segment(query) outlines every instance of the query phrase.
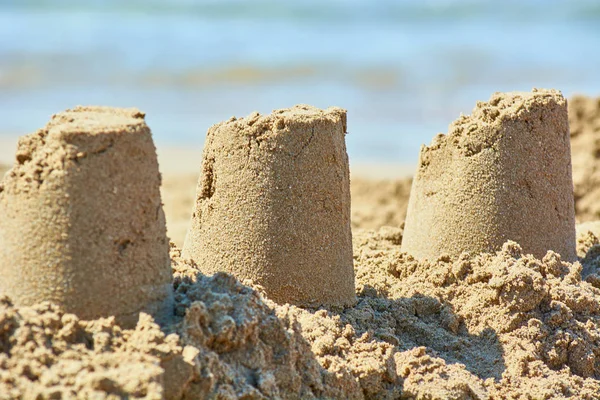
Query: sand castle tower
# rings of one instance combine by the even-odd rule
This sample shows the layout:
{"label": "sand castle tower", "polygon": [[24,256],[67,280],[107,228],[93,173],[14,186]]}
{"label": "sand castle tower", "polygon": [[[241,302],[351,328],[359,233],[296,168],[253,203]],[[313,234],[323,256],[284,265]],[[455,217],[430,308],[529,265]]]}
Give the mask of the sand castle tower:
{"label": "sand castle tower", "polygon": [[525,252],[542,258],[549,249],[558,252],[565,260],[576,261],[573,188],[571,168],[569,133],[566,101],[558,90],[534,90],[530,93],[495,93],[488,102],[479,102],[470,116],[462,116],[451,124],[448,135],[438,135],[428,147],[422,146],[419,162],[410,197],[402,245],[402,250],[418,258],[435,259],[442,254],[457,255],[464,251],[473,253],[498,251],[506,240],[518,241]]}
{"label": "sand castle tower", "polygon": [[353,304],[355,300],[350,214],[349,167],[345,144],[346,112],[338,108],[323,110],[304,105],[276,111],[266,117],[255,113],[241,119],[233,118],[210,128],[207,136],[192,223],[184,244],[183,255],[195,260],[204,273],[228,272],[242,279],[250,279],[263,286],[271,300],[304,306]]}
{"label": "sand castle tower", "polygon": [[15,164],[0,184],[0,295],[8,295],[17,305],[29,305],[49,300],[86,319],[115,315],[118,321],[127,326],[134,324],[141,310],[155,316],[160,323],[172,314],[172,290],[168,240],[159,189],[161,180],[151,133],[144,120],[144,114],[134,109],[117,109],[102,107],[79,107],[56,115],[44,128],[20,139]]}

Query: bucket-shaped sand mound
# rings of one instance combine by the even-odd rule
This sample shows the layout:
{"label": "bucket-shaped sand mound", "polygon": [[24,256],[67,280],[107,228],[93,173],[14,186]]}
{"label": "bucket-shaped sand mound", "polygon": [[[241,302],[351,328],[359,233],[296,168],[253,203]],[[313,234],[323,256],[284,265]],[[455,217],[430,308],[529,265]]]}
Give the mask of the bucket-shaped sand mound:
{"label": "bucket-shaped sand mound", "polygon": [[338,108],[323,110],[304,105],[276,111],[266,117],[255,113],[241,119],[233,118],[210,128],[206,140],[192,223],[184,244],[183,255],[194,260],[204,273],[228,272],[241,279],[250,279],[262,286],[272,300],[304,306],[353,304],[355,300],[350,214],[349,166],[345,143],[346,125],[346,112]]}
{"label": "bucket-shaped sand mound", "polygon": [[118,109],[99,107],[80,107],[55,115],[44,128],[20,140],[14,165],[0,184],[0,295],[7,295],[18,305],[31,305],[48,300],[85,319],[115,315],[124,325],[134,324],[140,311],[151,313],[160,321],[165,321],[172,313],[172,291],[169,249],[159,189],[161,180],[151,133],[144,120],[144,114],[134,109]]}
{"label": "bucket-shaped sand mound", "polygon": [[517,241],[525,251],[541,259],[549,249],[559,253],[566,260],[576,260],[573,188],[570,153],[569,130],[566,101],[558,90],[534,90],[530,93],[495,93],[488,102],[479,102],[470,116],[462,116],[452,124],[447,135],[438,135],[429,146],[422,146],[417,173],[414,179],[409,202],[402,245],[402,250],[418,258],[434,259],[443,254],[456,255],[465,252],[477,253],[498,251],[507,240]]}

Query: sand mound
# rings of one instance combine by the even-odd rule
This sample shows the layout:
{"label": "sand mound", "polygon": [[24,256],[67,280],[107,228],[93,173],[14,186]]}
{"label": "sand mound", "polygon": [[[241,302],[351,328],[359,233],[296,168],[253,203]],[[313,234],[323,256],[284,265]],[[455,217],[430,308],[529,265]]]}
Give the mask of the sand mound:
{"label": "sand mound", "polygon": [[113,315],[120,321],[135,326],[140,310],[167,320],[172,312],[172,287],[168,240],[159,189],[161,181],[155,147],[143,113],[136,109],[122,109],[107,107],[77,107],[54,115],[46,126],[19,140],[15,164],[0,182],[0,293],[10,296],[16,305],[32,306],[43,301],[50,301],[83,318],[96,318]]}
{"label": "sand mound", "polygon": [[463,252],[477,253],[498,251],[507,240],[517,241],[526,252],[541,258],[550,250],[554,250],[570,261],[576,260],[573,198],[567,103],[561,93],[555,90],[534,89],[530,92],[494,93],[488,102],[478,102],[471,115],[462,115],[451,124],[447,135],[437,135],[429,146],[422,146],[408,206],[402,249],[420,259],[434,259],[443,254],[459,255]]}
{"label": "sand mound", "polygon": [[[600,152],[596,148],[600,146],[600,98],[590,98],[582,96],[574,96],[568,100],[569,119],[571,134],[571,147],[573,170],[573,181],[575,189],[575,201],[576,217],[579,222],[594,220],[600,218],[600,175]],[[351,178],[352,228],[377,229],[383,226],[401,226],[405,219],[412,178],[380,180],[359,178]],[[186,176],[178,175],[165,175],[162,191],[168,223],[169,235],[174,242],[181,246],[189,225],[189,220],[194,201],[194,190],[197,179],[197,173],[192,173]]]}
{"label": "sand mound", "polygon": [[591,399],[600,389],[600,278],[600,247],[598,238],[589,232],[580,234],[579,252],[586,255],[582,265],[563,263],[557,254],[550,252],[541,260],[523,254],[518,245],[508,242],[499,253],[441,259],[431,263],[417,261],[400,252],[401,230],[394,228],[355,232],[355,260],[359,301],[352,309],[308,310],[274,303],[260,295],[260,289],[244,285],[229,275],[202,276],[191,263],[181,260],[178,249],[172,250],[177,311],[182,320],[171,328],[175,333],[166,336],[146,315],[134,330],[121,330],[111,318],[86,322],[46,304],[18,309],[5,300],[0,303],[0,392],[12,395],[73,398],[75,394],[108,398],[127,394],[134,398],[311,398],[418,398],[429,399],[506,397],[554,398],[568,396]]}
{"label": "sand mound", "polygon": [[574,96],[569,101],[569,119],[571,134],[571,144],[575,201],[576,216],[580,222],[600,219],[600,98],[591,98],[583,96]]}
{"label": "sand mound", "polygon": [[208,131],[203,153],[201,170],[191,224],[182,249],[184,256],[194,260],[203,273],[227,272],[241,279],[250,279],[263,286],[269,297],[278,302],[304,306],[333,305],[351,305],[355,302],[350,215],[350,190],[348,157],[346,151],[346,111],[336,107],[320,109],[307,105],[298,105],[287,109],[274,110],[269,116],[253,113],[243,118],[234,118],[211,127]]}

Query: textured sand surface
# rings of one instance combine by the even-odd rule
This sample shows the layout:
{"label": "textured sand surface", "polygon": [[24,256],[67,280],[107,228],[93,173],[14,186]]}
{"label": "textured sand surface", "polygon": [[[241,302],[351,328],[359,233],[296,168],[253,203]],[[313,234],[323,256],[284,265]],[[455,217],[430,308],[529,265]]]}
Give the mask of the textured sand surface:
{"label": "textured sand surface", "polygon": [[228,272],[241,279],[249,279],[262,286],[271,298],[278,302],[305,306],[332,305],[345,306],[355,302],[350,215],[350,191],[348,158],[345,145],[346,125],[346,111],[335,107],[322,110],[308,105],[300,105],[276,111],[269,115],[252,114],[244,118],[234,118],[211,127],[207,134],[192,220],[183,248],[184,256],[194,260],[203,273]]}
{"label": "textured sand surface", "polygon": [[117,315],[121,322],[135,325],[139,312],[143,310],[165,319],[170,314],[172,293],[165,220],[160,197],[160,178],[155,150],[150,131],[144,121],[144,114],[134,109],[117,109],[102,107],[79,107],[54,115],[45,127],[19,141],[15,163],[0,185],[0,293],[8,295],[17,305],[31,305],[48,300],[84,318]]}
{"label": "textured sand surface", "polygon": [[570,261],[576,261],[573,196],[567,103],[559,91],[535,89],[531,92],[494,93],[488,102],[478,102],[471,115],[460,117],[450,125],[448,134],[435,136],[431,145],[422,147],[409,201],[402,250],[419,258],[435,259],[443,254],[458,255],[465,251],[473,254],[498,251],[507,240],[517,241],[527,254],[533,254],[540,258],[549,250],[554,250]]}
{"label": "textured sand surface", "polygon": [[586,255],[582,265],[563,263],[558,255],[550,252],[542,261],[523,254],[518,245],[508,242],[498,254],[443,258],[432,263],[416,261],[400,252],[401,229],[387,228],[377,231],[354,232],[358,305],[344,310],[307,310],[288,305],[277,305],[261,295],[259,289],[245,286],[230,275],[203,276],[193,265],[180,259],[178,249],[172,250],[177,310],[183,321],[171,327],[171,335],[161,331],[149,317],[142,318],[134,330],[121,330],[112,319],[82,321],[47,304],[16,308],[6,300],[0,302],[0,392],[13,397],[72,398],[78,396],[113,399],[126,393],[132,398],[158,399],[201,398],[357,398],[457,399],[474,398],[593,398],[600,390],[600,278],[600,247],[597,237],[590,233],[581,234],[579,251]]}
{"label": "textured sand surface", "polygon": [[[307,310],[287,305],[278,305],[263,296],[260,287],[248,286],[228,275],[203,276],[189,261],[182,260],[178,249],[172,248],[176,312],[180,320],[162,332],[150,317],[143,317],[134,330],[123,330],[111,319],[83,321],[48,304],[17,308],[5,300],[0,303],[0,393],[9,398],[121,398],[126,395],[138,399],[247,398],[453,399],[520,398],[543,399],[563,398],[594,399],[600,391],[600,221],[577,226],[579,264],[564,263],[552,252],[540,260],[526,255],[512,242],[497,253],[442,258],[429,262],[418,262],[401,252],[402,230],[410,180],[380,181],[352,179],[352,217],[357,306],[343,310]],[[163,196],[171,236],[174,224],[185,225],[193,204],[197,170],[186,174],[165,174]],[[575,192],[584,183],[576,179],[582,167],[596,161],[577,163],[580,154],[590,154],[590,147],[573,145]],[[577,219],[594,219],[577,206],[583,198],[592,204],[600,200],[591,187],[576,201]],[[583,123],[582,134],[590,138],[600,134]],[[375,231],[357,229],[367,225]]]}
{"label": "textured sand surface", "polygon": [[176,173],[163,173],[163,184],[161,188],[161,194],[164,204],[164,209],[167,221],[167,233],[170,240],[179,246],[183,246],[185,237],[189,228],[195,201],[194,202],[198,178],[198,172]]}

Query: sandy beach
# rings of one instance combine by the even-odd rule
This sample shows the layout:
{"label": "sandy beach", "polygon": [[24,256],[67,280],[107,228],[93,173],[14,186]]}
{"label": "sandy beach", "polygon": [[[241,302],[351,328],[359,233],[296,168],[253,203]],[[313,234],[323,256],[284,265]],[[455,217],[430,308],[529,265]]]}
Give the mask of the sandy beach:
{"label": "sandy beach", "polygon": [[[112,318],[85,320],[46,302],[26,307],[0,296],[0,398],[197,399],[338,398],[361,399],[450,399],[559,398],[594,399],[600,392],[600,225],[594,222],[600,219],[600,154],[597,150],[600,134],[600,99],[579,97],[568,99],[571,156],[572,178],[575,221],[564,218],[538,184],[543,171],[533,178],[534,187],[521,208],[530,207],[531,201],[569,225],[580,223],[573,246],[577,253],[572,263],[551,248],[536,259],[525,247],[538,249],[541,228],[517,227],[528,234],[522,245],[509,239],[494,251],[448,254],[421,260],[401,250],[413,173],[424,165],[382,164],[350,165],[350,207],[356,301],[352,306],[302,307],[270,300],[267,287],[221,272],[214,275],[202,274],[196,262],[182,257],[181,250],[195,207],[202,160],[202,151],[159,146],[157,152],[162,181],[161,194],[171,246],[175,320],[160,327],[150,315],[143,313],[135,329],[124,329]],[[469,141],[459,143],[453,157],[473,157],[472,150],[494,146],[489,139],[498,131],[480,131],[482,126],[510,126],[553,134],[554,127],[567,122],[566,105],[552,92],[552,105],[521,95],[496,97],[474,108],[474,115],[481,115]],[[0,141],[0,177],[15,160],[16,139]],[[551,237],[569,241],[569,232],[560,224]],[[534,169],[522,154],[512,165]],[[557,154],[541,152],[544,162],[555,162]],[[430,146],[437,151],[443,142],[435,138]],[[470,181],[459,181],[458,189],[468,187]],[[486,120],[496,107],[500,110],[491,120]],[[481,234],[481,229],[468,233],[474,237]],[[456,182],[445,177],[448,188]],[[429,240],[424,230],[419,241]]]}

